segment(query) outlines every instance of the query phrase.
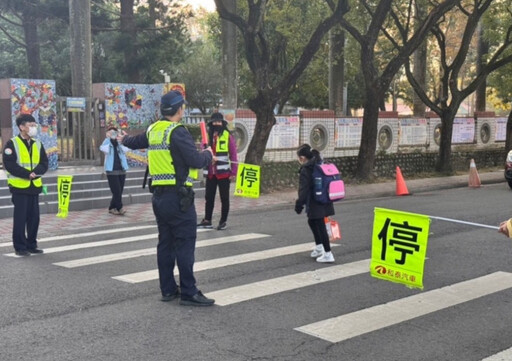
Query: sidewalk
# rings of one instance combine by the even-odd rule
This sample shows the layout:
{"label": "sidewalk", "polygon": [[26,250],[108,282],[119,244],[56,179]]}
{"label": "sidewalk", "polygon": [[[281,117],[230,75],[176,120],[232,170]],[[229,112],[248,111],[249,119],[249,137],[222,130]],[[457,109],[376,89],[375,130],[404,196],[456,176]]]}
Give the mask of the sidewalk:
{"label": "sidewalk", "polygon": [[[108,213],[106,209],[94,209],[74,212],[70,212],[66,219],[57,218],[55,214],[41,214],[39,233],[40,238],[56,235],[69,234],[82,229],[101,229],[113,225],[121,225],[132,226],[137,223],[155,223],[151,203],[143,203],[129,205],[125,216],[115,216]],[[253,199],[231,196],[230,213],[235,214],[242,212],[254,212],[277,207],[292,207],[297,195],[297,189],[285,190],[268,194],[262,194],[259,199]],[[459,176],[428,178],[409,180],[405,179],[408,190],[411,194],[443,189],[463,187],[468,187],[468,174]],[[357,185],[346,184],[346,199],[350,200],[367,198],[395,196],[396,181],[388,181],[390,182]],[[479,174],[483,187],[487,184],[500,183],[506,184],[502,170]],[[0,219],[0,242],[11,242],[12,224],[12,218]],[[199,221],[204,213],[204,198],[196,198],[195,203]],[[216,199],[216,204],[220,204],[220,200]]]}

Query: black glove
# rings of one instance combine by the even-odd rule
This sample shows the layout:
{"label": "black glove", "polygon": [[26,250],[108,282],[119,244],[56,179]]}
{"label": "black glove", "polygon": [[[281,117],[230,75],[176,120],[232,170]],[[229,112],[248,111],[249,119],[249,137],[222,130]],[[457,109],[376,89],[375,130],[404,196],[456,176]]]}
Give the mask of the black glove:
{"label": "black glove", "polygon": [[303,206],[299,205],[295,205],[295,211],[297,214],[301,214],[302,210],[303,210]]}

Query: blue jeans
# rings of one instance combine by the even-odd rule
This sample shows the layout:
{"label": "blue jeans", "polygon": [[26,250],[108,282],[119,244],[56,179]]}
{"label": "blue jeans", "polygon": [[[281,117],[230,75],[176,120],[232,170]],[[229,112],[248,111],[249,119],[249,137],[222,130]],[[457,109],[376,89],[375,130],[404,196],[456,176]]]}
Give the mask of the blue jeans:
{"label": "blue jeans", "polygon": [[157,247],[157,260],[159,273],[160,287],[162,294],[171,294],[176,291],[177,285],[174,276],[174,267],[176,262],[179,270],[181,294],[185,296],[194,296],[198,291],[195,278],[193,274],[193,267],[195,260],[195,249],[197,230],[196,221],[197,217],[196,213],[195,206],[190,207],[186,212],[181,212],[179,208],[179,195],[175,190],[163,193],[154,193],[152,200],[153,210],[156,218],[159,234],[159,239]]}

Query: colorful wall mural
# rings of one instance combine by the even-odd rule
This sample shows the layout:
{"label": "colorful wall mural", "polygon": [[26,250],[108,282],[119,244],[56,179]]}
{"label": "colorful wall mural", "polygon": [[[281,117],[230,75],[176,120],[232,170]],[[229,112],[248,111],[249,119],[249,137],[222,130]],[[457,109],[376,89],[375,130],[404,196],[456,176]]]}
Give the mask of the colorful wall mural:
{"label": "colorful wall mural", "polygon": [[152,85],[142,84],[133,84],[105,83],[105,102],[106,126],[114,125],[124,129],[144,129],[153,121],[159,118],[159,104],[163,89],[163,84],[157,84]]}
{"label": "colorful wall mural", "polygon": [[[105,83],[105,125],[107,127],[112,125],[122,129],[146,129],[148,125],[159,117],[159,105],[163,90],[163,84],[157,84],[152,85],[142,84],[135,84]],[[135,150],[127,153],[128,163],[130,167],[144,167],[147,163],[147,155],[145,150]]]}
{"label": "colorful wall mural", "polygon": [[58,168],[57,128],[57,123],[55,93],[56,82],[52,80],[10,79],[11,87],[11,112],[13,135],[17,135],[19,132],[16,123],[16,118],[21,114],[31,114],[35,118],[39,125],[37,138],[42,142],[48,156],[49,164],[49,169],[54,170]]}
{"label": "colorful wall mural", "polygon": [[[184,84],[171,83],[167,84],[136,84],[104,83],[105,105],[105,120],[104,122],[106,127],[113,125],[123,129],[145,129],[154,121],[160,118],[160,114],[159,108],[161,96],[166,92],[172,90],[178,90],[184,93],[185,89]],[[146,166],[147,162],[147,155],[145,150],[130,151],[127,155],[129,166],[134,167]]]}

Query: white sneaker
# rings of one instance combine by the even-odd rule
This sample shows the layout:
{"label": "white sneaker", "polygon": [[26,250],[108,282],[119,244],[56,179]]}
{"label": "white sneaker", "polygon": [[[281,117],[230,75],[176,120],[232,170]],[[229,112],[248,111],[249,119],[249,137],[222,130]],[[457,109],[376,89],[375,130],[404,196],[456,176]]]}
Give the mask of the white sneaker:
{"label": "white sneaker", "polygon": [[331,263],[335,261],[334,257],[333,256],[332,252],[325,252],[324,254],[316,259],[317,262],[324,263]]}
{"label": "white sneaker", "polygon": [[313,258],[317,258],[323,255],[324,254],[324,250],[323,245],[316,245],[313,250],[310,256]]}

